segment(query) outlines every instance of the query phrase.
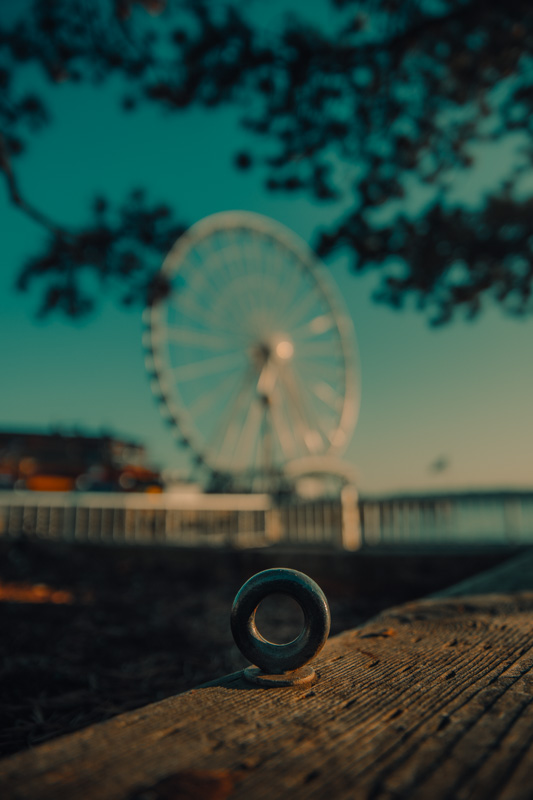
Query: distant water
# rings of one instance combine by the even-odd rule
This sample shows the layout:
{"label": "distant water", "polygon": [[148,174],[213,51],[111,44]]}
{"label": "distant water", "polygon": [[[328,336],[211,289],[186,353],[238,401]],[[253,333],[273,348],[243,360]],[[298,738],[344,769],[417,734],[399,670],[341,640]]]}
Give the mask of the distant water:
{"label": "distant water", "polygon": [[435,497],[409,497],[381,499],[377,501],[366,500],[361,503],[364,538],[367,544],[420,542],[425,543],[446,543],[533,544],[533,493],[512,493],[480,494],[454,495]]}

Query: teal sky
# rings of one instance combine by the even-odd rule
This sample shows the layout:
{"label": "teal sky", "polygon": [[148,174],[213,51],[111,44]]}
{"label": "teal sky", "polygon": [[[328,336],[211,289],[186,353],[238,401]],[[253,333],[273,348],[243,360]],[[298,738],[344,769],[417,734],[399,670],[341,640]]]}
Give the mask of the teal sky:
{"label": "teal sky", "polygon": [[[353,277],[344,258],[327,264],[344,296],[355,326],[361,360],[362,400],[357,429],[345,457],[359,469],[362,492],[533,485],[533,320],[507,319],[496,307],[485,311],[474,324],[457,320],[443,329],[431,330],[423,316],[412,310],[395,312],[375,304],[369,299],[377,276]],[[55,118],[17,163],[21,188],[32,202],[63,223],[83,223],[92,198],[100,192],[119,202],[131,188],[145,185],[152,200],[174,203],[180,218],[192,223],[212,212],[240,208],[272,216],[310,242],[316,227],[335,218],[340,207],[315,205],[306,199],[268,194],[263,190],[259,173],[238,173],[231,167],[234,151],[252,143],[238,127],[234,112],[195,112],[170,116],[150,107],[128,117],[118,110],[119,85],[110,83],[100,88],[63,86],[47,94]],[[177,450],[153,400],[143,361],[140,309],[122,310],[104,296],[99,311],[86,321],[74,323],[55,317],[38,323],[33,316],[39,296],[17,294],[13,288],[14,278],[27,257],[40,250],[47,234],[9,204],[4,184],[0,187],[0,295],[1,357],[0,426],[14,428],[82,427],[90,431],[106,429],[144,442],[152,462],[161,467],[188,468],[187,454]],[[478,151],[478,170],[455,188],[457,193],[474,201],[484,187],[495,185],[506,159],[488,151]],[[439,455],[449,458],[450,468],[436,475],[428,467]]]}

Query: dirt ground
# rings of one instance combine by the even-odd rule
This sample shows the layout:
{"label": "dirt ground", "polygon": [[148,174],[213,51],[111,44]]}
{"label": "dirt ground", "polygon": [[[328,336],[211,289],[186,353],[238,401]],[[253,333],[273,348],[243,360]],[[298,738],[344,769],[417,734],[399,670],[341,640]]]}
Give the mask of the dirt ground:
{"label": "dirt ground", "polygon": [[[229,625],[230,610],[236,591],[251,574],[274,565],[300,569],[318,581],[328,596],[332,615],[332,634],[357,625],[387,607],[435,591],[501,561],[508,553],[387,555],[269,551],[191,550],[71,545],[20,538],[0,543],[0,755],[6,755],[154,701],[242,668],[246,663],[233,643]],[[279,641],[289,641],[298,631],[298,618],[293,609],[283,604],[271,604],[263,620],[265,635]]]}

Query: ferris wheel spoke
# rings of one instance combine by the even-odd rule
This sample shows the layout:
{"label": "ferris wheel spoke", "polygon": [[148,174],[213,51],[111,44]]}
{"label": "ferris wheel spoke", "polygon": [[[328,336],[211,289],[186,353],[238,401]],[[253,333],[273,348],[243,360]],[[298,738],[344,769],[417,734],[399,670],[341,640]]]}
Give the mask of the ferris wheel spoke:
{"label": "ferris wheel spoke", "polygon": [[219,296],[224,290],[230,282],[224,268],[225,266],[221,249],[215,249],[212,245],[208,252],[203,258],[200,256],[200,263],[192,273],[186,284],[186,288],[190,289],[196,296],[202,299],[205,294],[210,295]]}
{"label": "ferris wheel spoke", "polygon": [[335,321],[333,317],[329,312],[325,314],[321,314],[295,328],[292,329],[292,336],[297,337],[302,335],[307,337],[306,340],[311,340],[330,332],[335,326]]}
{"label": "ferris wheel spoke", "polygon": [[263,260],[256,240],[248,241],[242,243],[238,251],[240,263],[246,268],[236,276],[236,282],[240,297],[240,308],[243,313],[249,316],[259,311],[263,316],[267,310],[271,314],[270,289],[268,279],[263,270]]}
{"label": "ferris wheel spoke", "polygon": [[309,361],[308,363],[302,362],[294,365],[294,370],[298,375],[301,382],[304,386],[309,387],[309,391],[319,383],[323,382],[331,385],[340,397],[344,398],[346,390],[345,372],[341,366],[324,362],[319,362]]}
{"label": "ferris wheel spoke", "polygon": [[303,354],[297,349],[297,359],[295,364],[300,372],[316,378],[317,374],[324,376],[330,376],[330,381],[334,378],[337,383],[344,383],[345,367],[345,363],[336,359],[329,359],[317,358],[314,356]]}
{"label": "ferris wheel spoke", "polygon": [[224,286],[224,280],[220,280],[217,254],[211,252],[203,257],[197,252],[194,264],[192,259],[188,265],[190,267],[181,274],[184,286],[180,289],[178,284],[177,302],[180,306],[182,296],[190,295],[202,303],[206,297],[216,297],[220,293]]}
{"label": "ferris wheel spoke", "polygon": [[319,434],[325,441],[330,424],[326,421],[325,417],[318,412],[317,405],[313,400],[312,394],[301,381],[295,373],[294,380],[303,406],[306,410],[306,414],[311,428]]}
{"label": "ferris wheel spoke", "polygon": [[[272,332],[276,326],[275,307],[275,299],[276,292],[271,285],[271,281],[268,276],[257,276],[255,280],[250,283],[247,301],[251,306],[253,313],[258,314],[268,328]],[[254,296],[261,299],[256,301],[252,300]]]}
{"label": "ferris wheel spoke", "polygon": [[292,408],[293,421],[295,428],[298,432],[302,442],[308,453],[315,453],[316,449],[314,445],[317,441],[315,433],[309,419],[307,411],[307,404],[304,403],[294,379],[293,373],[287,372],[283,378],[283,384],[287,393],[287,397]]}
{"label": "ferris wheel spoke", "polygon": [[315,341],[309,340],[305,342],[299,343],[298,350],[298,356],[302,358],[308,357],[315,358],[319,358],[324,357],[329,359],[336,353],[337,349],[336,343],[329,340]]}
{"label": "ferris wheel spoke", "polygon": [[[214,254],[212,265],[216,267],[222,279],[218,284],[217,293],[218,298],[231,297],[231,302],[226,304],[225,308],[219,310],[227,324],[232,328],[242,330],[242,322],[250,312],[250,305],[241,296],[242,281],[249,277],[241,270],[234,265],[241,261],[233,256],[230,262],[229,256],[233,251],[227,245]],[[235,319],[239,319],[239,325],[235,325]]]}
{"label": "ferris wheel spoke", "polygon": [[[263,246],[262,263],[262,274],[265,287],[265,293],[263,297],[263,303],[271,309],[276,308],[280,301],[279,291],[282,287],[282,283],[273,266],[272,251],[273,249],[271,243],[267,241],[267,246]],[[257,240],[255,247],[260,250],[260,244]]]}
{"label": "ferris wheel spoke", "polygon": [[216,391],[210,388],[196,397],[194,401],[193,416],[197,419],[203,416],[212,409],[220,406],[221,399],[226,393],[235,383],[235,376],[230,374],[217,385]]}
{"label": "ferris wheel spoke", "polygon": [[[225,244],[213,253],[210,259],[210,267],[218,272],[222,279],[217,286],[217,294],[222,295],[227,292],[228,287],[233,287],[232,302],[226,315],[230,320],[234,320],[239,315],[241,320],[249,315],[251,308],[250,298],[243,297],[243,281],[249,281],[254,274],[254,263],[246,259],[246,254],[236,247],[234,241],[230,240],[229,244]],[[249,295],[253,295],[253,291],[249,291]]]}
{"label": "ferris wheel spoke", "polygon": [[269,252],[269,259],[265,258],[265,268],[272,288],[269,297],[269,301],[274,309],[278,309],[283,302],[285,295],[285,287],[287,283],[286,265],[280,255],[279,249],[273,242]]}
{"label": "ferris wheel spoke", "polygon": [[205,297],[210,295],[219,291],[220,287],[218,283],[213,279],[213,275],[209,269],[209,256],[204,257],[198,252],[195,249],[188,257],[185,263],[183,264],[176,277],[177,300],[179,301],[182,294],[191,293],[201,300]]}
{"label": "ferris wheel spoke", "polygon": [[250,454],[248,461],[254,461],[254,446],[259,436],[261,421],[264,411],[258,401],[252,401],[246,413],[243,425],[235,444],[234,454],[237,461],[241,450],[243,456],[243,460],[246,461],[246,454]]}
{"label": "ferris wheel spoke", "polygon": [[272,241],[271,258],[271,273],[278,276],[278,279],[281,283],[286,277],[288,259],[286,250],[280,247],[279,243]]}
{"label": "ferris wheel spoke", "polygon": [[189,364],[176,366],[172,368],[173,374],[177,381],[187,381],[212,376],[229,369],[236,369],[243,361],[242,354],[238,352],[232,353],[205,359],[201,361],[195,362]]}
{"label": "ferris wheel spoke", "polygon": [[[228,245],[218,246],[218,249],[213,249],[209,259],[208,268],[210,272],[212,280],[216,287],[216,292],[222,292],[228,284],[235,280],[236,277],[231,267],[228,263],[227,255]],[[235,258],[232,262],[234,268],[235,262]]]}
{"label": "ferris wheel spoke", "polygon": [[308,391],[318,404],[322,403],[324,406],[328,406],[339,415],[340,415],[344,406],[345,390],[345,383],[335,375],[329,374],[330,375],[321,374],[316,370],[311,374],[307,375],[298,370],[299,375],[304,386],[308,387]]}
{"label": "ferris wheel spoke", "polygon": [[196,257],[197,263],[193,263],[191,258],[188,265],[189,269],[182,270],[182,276],[185,282],[185,289],[189,290],[199,297],[201,297],[207,293],[215,292],[219,290],[219,286],[213,281],[209,269],[209,263],[207,258],[203,263],[199,256]]}
{"label": "ferris wheel spoke", "polygon": [[223,416],[220,421],[219,429],[211,445],[217,452],[219,457],[223,456],[225,450],[229,449],[233,440],[233,449],[230,450],[229,459],[233,454],[236,440],[239,434],[242,415],[249,404],[248,400],[248,396],[252,397],[253,404],[254,380],[254,373],[250,370],[245,373],[237,392],[229,401]]}
{"label": "ferris wheel spoke", "polygon": [[[265,260],[269,284],[271,288],[267,298],[270,305],[279,320],[281,311],[283,319],[287,311],[291,294],[287,292],[289,277],[294,277],[294,271],[287,276],[279,251],[274,245],[269,252],[269,258]],[[297,279],[295,289],[299,281]]]}
{"label": "ferris wheel spoke", "polygon": [[282,294],[277,300],[277,305],[287,322],[287,324],[294,325],[298,323],[300,317],[297,317],[293,320],[295,313],[301,303],[302,294],[305,300],[304,309],[305,314],[305,303],[321,302],[318,293],[315,294],[315,284],[309,282],[308,278],[302,270],[301,263],[295,263],[294,267],[289,274],[289,277],[284,277],[281,284]]}
{"label": "ferris wheel spoke", "polygon": [[315,396],[331,409],[338,414],[342,411],[343,403],[343,397],[330,385],[324,381],[320,381],[313,385],[311,390]]}
{"label": "ferris wheel spoke", "polygon": [[235,293],[234,299],[235,307],[235,312],[240,315],[241,319],[246,320],[253,319],[254,315],[262,311],[262,306],[253,300],[254,295],[260,294],[259,283],[255,276],[249,276],[240,283]]}
{"label": "ferris wheel spoke", "polygon": [[247,242],[246,247],[242,246],[242,252],[244,260],[250,265],[250,272],[253,279],[248,285],[247,290],[246,301],[250,310],[264,313],[271,310],[270,296],[271,292],[268,281],[268,276],[264,270],[264,260],[261,256],[261,252],[257,242]]}
{"label": "ferris wheel spoke", "polygon": [[238,346],[237,337],[233,334],[229,333],[211,333],[205,330],[178,326],[170,326],[161,328],[162,335],[166,337],[168,341],[200,348],[217,350],[230,348],[233,343],[234,348]]}
{"label": "ferris wheel spoke", "polygon": [[311,433],[309,440],[312,444],[312,449],[319,450],[323,448],[325,443],[329,441],[330,430],[332,422],[337,423],[338,419],[337,414],[331,415],[334,419],[327,420],[324,415],[319,413],[315,402],[312,402],[312,398],[309,392],[295,373],[292,377],[293,390],[304,413]]}
{"label": "ferris wheel spoke", "polygon": [[290,311],[287,316],[287,325],[291,327],[291,331],[294,326],[298,326],[301,322],[312,310],[319,302],[318,296],[315,290],[310,290],[297,305],[291,307]]}
{"label": "ferris wheel spoke", "polygon": [[214,264],[216,267],[218,276],[222,279],[219,285],[219,291],[230,283],[240,281],[242,277],[246,275],[249,266],[243,258],[235,236],[227,234],[225,242],[220,243],[217,249],[213,251],[215,257]]}
{"label": "ferris wheel spoke", "polygon": [[277,401],[271,405],[271,416],[274,430],[275,430],[279,444],[285,458],[289,459],[296,456],[296,440],[289,426],[283,416],[281,398],[281,393],[278,386],[276,391]]}
{"label": "ferris wheel spoke", "polygon": [[212,326],[212,309],[197,302],[191,294],[190,292],[182,291],[179,296],[179,303],[178,307],[180,312],[190,317],[193,321],[202,322],[208,326]]}
{"label": "ferris wheel spoke", "polygon": [[301,293],[302,287],[305,283],[301,270],[300,265],[297,263],[287,279],[283,282],[282,291],[282,297],[278,299],[278,304],[281,300],[282,309],[284,314],[291,308],[295,298],[298,299]]}
{"label": "ferris wheel spoke", "polygon": [[238,325],[235,320],[228,315],[224,315],[222,320],[217,319],[217,314],[213,307],[206,307],[199,304],[191,297],[184,294],[180,300],[180,310],[194,322],[202,322],[208,327],[222,333],[228,334],[239,335],[241,332]]}

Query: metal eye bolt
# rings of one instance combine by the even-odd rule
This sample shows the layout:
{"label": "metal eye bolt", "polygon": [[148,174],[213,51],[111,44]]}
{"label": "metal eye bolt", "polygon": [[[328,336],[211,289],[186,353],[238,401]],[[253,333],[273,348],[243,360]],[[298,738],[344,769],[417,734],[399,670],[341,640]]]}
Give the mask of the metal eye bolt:
{"label": "metal eye bolt", "polygon": [[[307,663],[316,656],[326,642],[330,627],[330,612],[326,597],[318,585],[306,575],[296,570],[280,568],[274,568],[257,573],[244,584],[236,595],[231,612],[231,629],[236,644],[244,656],[257,667],[244,670],[245,677],[252,682],[267,686],[300,685],[314,682],[316,676],[314,670]],[[304,618],[304,626],[297,638],[285,644],[274,644],[263,637],[257,629],[255,617],[259,604],[270,594],[285,594],[293,598],[301,607]]]}

